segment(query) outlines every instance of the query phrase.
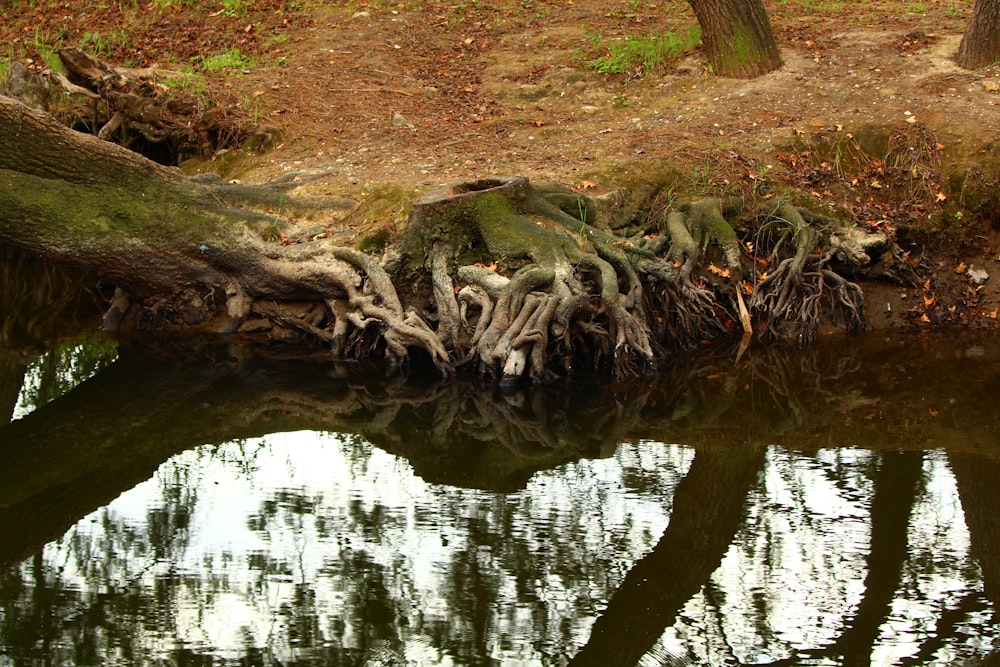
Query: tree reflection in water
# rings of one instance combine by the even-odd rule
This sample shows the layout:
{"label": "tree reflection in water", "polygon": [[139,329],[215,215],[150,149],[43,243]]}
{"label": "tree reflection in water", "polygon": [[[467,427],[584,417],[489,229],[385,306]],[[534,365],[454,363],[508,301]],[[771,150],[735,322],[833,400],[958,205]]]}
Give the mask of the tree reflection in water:
{"label": "tree reflection in water", "polygon": [[0,429],[0,649],[11,662],[109,663],[398,664],[940,664],[987,656],[997,638],[997,453],[985,447],[998,433],[992,407],[970,398],[993,389],[997,350],[979,343],[916,340],[875,340],[876,349],[752,350],[737,367],[728,359],[681,365],[657,383],[530,388],[509,395],[467,384],[382,383],[348,373],[331,376],[327,365],[258,360],[235,348],[186,360],[127,349],[112,363],[68,365],[91,378]]}

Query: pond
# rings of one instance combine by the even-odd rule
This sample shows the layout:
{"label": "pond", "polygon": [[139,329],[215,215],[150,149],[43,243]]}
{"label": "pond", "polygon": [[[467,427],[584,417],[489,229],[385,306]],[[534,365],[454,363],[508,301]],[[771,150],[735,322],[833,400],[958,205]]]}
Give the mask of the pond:
{"label": "pond", "polygon": [[268,349],[208,344],[119,345],[93,333],[85,299],[47,270],[46,278],[2,286],[5,307],[0,374],[0,664],[363,665],[986,665],[1000,659],[1000,446],[996,398],[1000,385],[1000,339],[976,334],[921,335],[886,332],[823,339],[816,347],[731,349],[708,346],[677,355],[660,376],[626,384],[586,380],[506,391],[472,380],[403,379]]}

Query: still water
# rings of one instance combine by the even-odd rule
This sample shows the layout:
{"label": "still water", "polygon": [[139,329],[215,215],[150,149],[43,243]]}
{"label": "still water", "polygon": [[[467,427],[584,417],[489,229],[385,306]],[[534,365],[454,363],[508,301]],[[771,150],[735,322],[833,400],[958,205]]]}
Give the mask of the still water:
{"label": "still water", "polygon": [[279,359],[235,346],[192,351],[120,347],[95,336],[74,337],[30,353],[8,326],[2,356],[0,431],[0,665],[992,665],[1000,648],[1000,422],[995,410],[1000,381],[1000,338],[871,335],[827,340],[808,350],[697,351],[681,357],[655,381],[615,386],[594,382],[504,393],[476,383],[387,380],[317,361]]}

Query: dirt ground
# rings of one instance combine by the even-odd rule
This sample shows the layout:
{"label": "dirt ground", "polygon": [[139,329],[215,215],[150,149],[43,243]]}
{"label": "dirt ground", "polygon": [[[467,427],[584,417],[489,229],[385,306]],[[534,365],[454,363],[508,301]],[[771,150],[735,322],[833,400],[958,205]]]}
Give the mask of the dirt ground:
{"label": "dirt ground", "polygon": [[695,161],[712,151],[731,150],[743,155],[766,157],[789,147],[797,134],[842,131],[870,122],[905,123],[915,120],[933,129],[944,142],[988,143],[1000,128],[1000,71],[969,73],[952,63],[970,3],[960,3],[954,16],[939,2],[923,13],[908,12],[905,3],[848,3],[850,14],[805,9],[809,4],[769,3],[785,63],[781,70],[751,81],[718,78],[707,73],[699,52],[661,72],[630,79],[604,77],[587,65],[603,44],[626,35],[652,35],[695,23],[686,3],[656,4],[591,0],[586,2],[526,3],[522,13],[472,4],[462,14],[454,7],[421,3],[419,9],[396,8],[342,9],[317,18],[288,44],[286,64],[254,73],[260,99],[283,130],[284,141],[258,165],[259,177],[281,169],[331,167],[332,182],[365,183],[388,181],[432,184],[499,173],[547,176],[571,183],[609,163],[667,160]]}
{"label": "dirt ground", "polygon": [[[990,150],[1000,128],[1000,67],[969,73],[951,61],[973,4],[967,0],[844,2],[808,0],[773,0],[766,3],[785,63],[780,70],[751,81],[712,76],[698,50],[661,70],[606,77],[589,66],[614,40],[684,29],[697,23],[687,3],[622,0],[337,2],[311,6],[253,2],[245,13],[185,5],[143,24],[121,5],[99,9],[70,0],[36,16],[26,11],[0,35],[26,43],[32,28],[36,36],[59,33],[61,44],[81,43],[89,31],[110,31],[124,25],[135,35],[101,57],[139,66],[180,64],[205,53],[237,48],[255,58],[255,65],[210,78],[214,95],[244,109],[260,125],[276,128],[274,143],[262,153],[229,152],[215,159],[227,175],[251,182],[268,181],[291,171],[322,172],[307,191],[358,196],[378,184],[389,183],[417,189],[486,176],[515,175],[554,180],[597,192],[610,189],[637,173],[669,165],[699,174],[708,189],[742,178],[744,186],[772,178],[788,180],[799,168],[796,152],[805,140],[831,143],[871,123],[926,128],[944,157]],[[997,320],[1000,244],[990,229],[973,253],[936,255],[936,282],[912,289],[874,288],[868,299],[874,324],[893,324],[907,311],[911,320],[985,322]],[[854,193],[817,187],[811,192],[819,204],[852,208]]]}

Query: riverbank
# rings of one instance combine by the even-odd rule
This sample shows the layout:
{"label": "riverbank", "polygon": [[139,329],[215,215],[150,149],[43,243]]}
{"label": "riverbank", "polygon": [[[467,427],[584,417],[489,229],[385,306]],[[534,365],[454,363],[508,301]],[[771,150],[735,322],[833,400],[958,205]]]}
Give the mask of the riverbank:
{"label": "riverbank", "polygon": [[767,4],[785,63],[781,70],[750,81],[717,78],[707,71],[697,48],[654,68],[635,61],[618,74],[601,73],[594,62],[619,52],[620,44],[685,33],[695,22],[687,3],[588,2],[412,3],[346,3],[285,5],[265,2],[196,6],[170,2],[96,9],[70,2],[27,8],[6,29],[16,55],[33,66],[43,66],[57,47],[76,44],[112,63],[187,71],[192,95],[226,108],[236,121],[259,128],[265,149],[226,148],[183,167],[250,182],[266,182],[295,172],[311,175],[301,193],[341,195],[371,212],[365,222],[396,226],[418,194],[443,183],[508,174],[557,181],[593,195],[645,187],[653,181],[681,200],[713,193],[763,197],[799,192],[803,204],[869,229],[900,229],[901,244],[930,279],[911,284],[864,284],[871,326],[995,325],[1000,301],[996,286],[1000,245],[996,230],[998,157],[992,143],[1000,128],[1000,69],[966,72],[950,61],[971,9],[970,3],[871,2],[862,10],[842,3],[778,2]]}

